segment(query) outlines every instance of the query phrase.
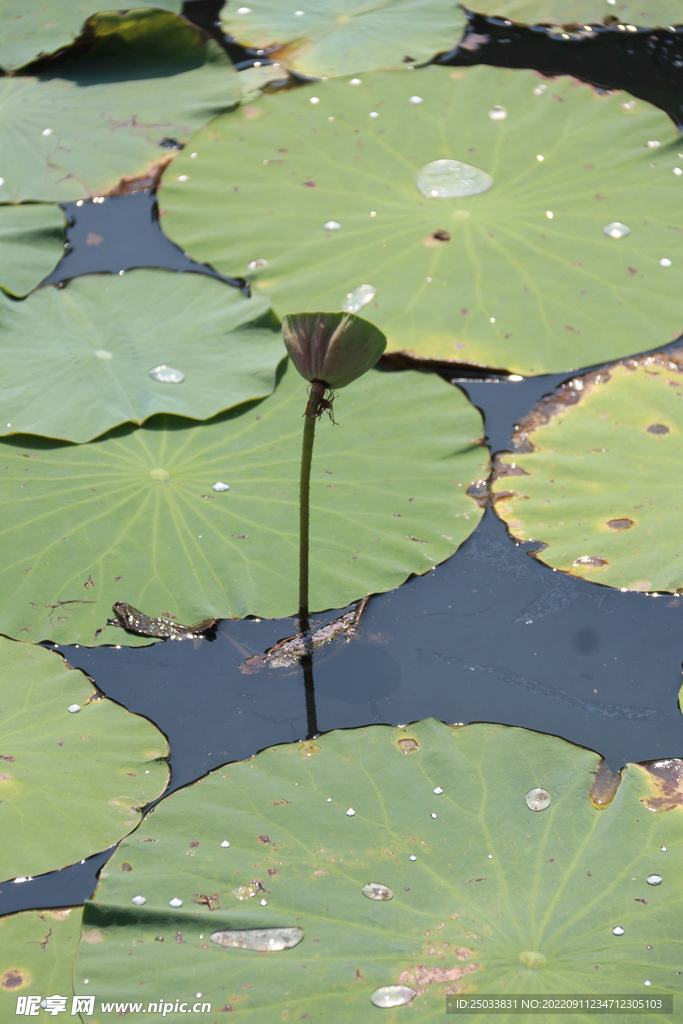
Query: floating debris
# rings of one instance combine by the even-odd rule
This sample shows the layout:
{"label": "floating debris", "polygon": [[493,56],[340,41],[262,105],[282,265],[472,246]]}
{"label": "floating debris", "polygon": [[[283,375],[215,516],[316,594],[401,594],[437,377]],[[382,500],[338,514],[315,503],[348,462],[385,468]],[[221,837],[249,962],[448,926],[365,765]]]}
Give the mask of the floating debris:
{"label": "floating debris", "polygon": [[370,899],[380,901],[387,901],[393,899],[394,893],[388,886],[378,883],[368,883],[362,887],[361,891],[364,896]]}
{"label": "floating debris", "polygon": [[380,1008],[391,1008],[408,1004],[416,997],[417,991],[409,986],[401,985],[387,985],[379,988],[372,993],[370,999],[373,1005]]}
{"label": "floating debris", "polygon": [[457,160],[447,159],[439,159],[428,163],[421,167],[415,178],[415,183],[420,192],[427,198],[440,198],[461,197],[485,192],[493,186],[494,180],[489,174],[479,168]]}
{"label": "floating debris", "polygon": [[212,933],[209,937],[211,942],[225,948],[238,948],[264,952],[279,951],[292,948],[299,944],[304,938],[304,929],[299,926],[258,929],[232,930],[223,930]]}
{"label": "floating debris", "polygon": [[112,607],[117,618],[107,620],[108,625],[121,627],[134,634],[162,639],[173,639],[177,640],[201,638],[204,634],[213,629],[219,620],[214,618],[204,620],[192,626],[186,626],[170,619],[149,617],[126,602],[116,602]]}
{"label": "floating debris", "polygon": [[179,384],[185,379],[185,375],[179,370],[164,364],[162,364],[149,370],[148,375],[153,379],[163,383],[168,383]]}
{"label": "floating debris", "polygon": [[543,788],[536,787],[527,792],[524,798],[526,803],[530,810],[535,811],[543,811],[551,804],[551,796]]}
{"label": "floating debris", "polygon": [[346,613],[330,623],[292,637],[284,639],[261,655],[254,655],[238,667],[243,674],[252,674],[267,668],[288,668],[299,664],[304,656],[336,639],[341,639],[348,643],[357,636],[359,624],[369,598],[365,597],[354,610]]}

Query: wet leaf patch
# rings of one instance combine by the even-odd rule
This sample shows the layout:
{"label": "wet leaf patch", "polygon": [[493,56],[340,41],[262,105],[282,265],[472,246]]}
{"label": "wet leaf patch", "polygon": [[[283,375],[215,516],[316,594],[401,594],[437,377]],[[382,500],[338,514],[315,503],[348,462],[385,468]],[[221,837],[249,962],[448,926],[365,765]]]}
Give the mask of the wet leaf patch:
{"label": "wet leaf patch", "polygon": [[606,585],[632,591],[676,591],[683,587],[683,543],[680,529],[683,486],[677,468],[683,456],[683,357],[678,349],[669,353],[628,360],[570,382],[546,399],[519,425],[513,439],[513,452],[499,457],[492,486],[494,507],[516,539],[543,541],[545,547],[534,556],[554,568]]}
{"label": "wet leaf patch", "polygon": [[[306,383],[287,368],[274,394],[197,426],[172,416],[155,417],[141,428],[122,427],[86,445],[65,445],[26,435],[0,441],[1,518],[8,555],[0,575],[0,629],[23,640],[137,645],[150,642],[107,624],[114,602],[124,601],[148,616],[190,624],[211,618],[291,615],[297,608],[299,462]],[[474,529],[484,511],[466,494],[469,483],[488,474],[488,451],[481,445],[482,418],[460,391],[432,374],[371,372],[342,391],[335,407],[337,426],[325,418],[318,430],[312,480],[311,547],[311,609],[342,608],[369,593],[392,589],[413,573],[423,573],[450,556]],[[150,383],[150,387],[179,389],[183,386]],[[215,483],[228,483],[228,490],[214,489]]]}
{"label": "wet leaf patch", "polygon": [[249,300],[237,290],[205,275],[141,269],[120,276],[88,275],[74,279],[64,288],[46,285],[20,304],[0,296],[0,351],[3,367],[0,389],[3,411],[0,434],[30,433],[81,442],[90,440],[124,421],[142,422],[159,411],[204,420],[227,408],[271,393],[275,385],[276,368],[285,355],[279,325],[262,295]]}
{"label": "wet leaf patch", "polygon": [[[173,1001],[191,989],[215,1006],[255,1021],[296,1009],[297,1017],[316,1015],[323,995],[327,1022],[374,1021],[377,1009],[411,1005],[417,1020],[442,1021],[446,994],[521,994],[590,988],[592,994],[637,990],[680,994],[679,879],[675,860],[683,838],[681,810],[650,812],[642,803],[652,794],[652,776],[642,766],[629,766],[611,804],[600,811],[591,804],[589,790],[600,756],[553,737],[502,726],[480,725],[452,728],[429,719],[410,727],[420,749],[407,758],[395,744],[402,731],[382,726],[323,734],[315,759],[301,759],[297,743],[270,748],[248,761],[228,765],[165,800],[103,868],[99,889],[84,911],[84,938],[96,932],[99,941],[81,944],[75,975],[89,977],[96,999],[153,1000],[161,987]],[[550,794],[551,804],[541,815],[529,809],[523,795],[536,787]],[[235,889],[262,886],[249,900],[236,900]],[[197,906],[197,893],[212,894],[213,905]],[[367,898],[368,891],[390,890],[394,898]],[[191,859],[186,855],[193,836],[202,835]],[[280,939],[270,944],[262,936],[277,928]],[[133,874],[120,871],[123,860],[133,864]]]}
{"label": "wet leaf patch", "polygon": [[84,674],[66,666],[59,655],[49,650],[0,638],[0,813],[4,834],[13,838],[0,846],[0,879],[26,878],[64,867],[107,848],[134,828],[140,818],[139,808],[160,795],[168,781],[168,767],[162,759],[169,753],[164,736],[148,721],[101,697]]}
{"label": "wet leaf patch", "polygon": [[[403,351],[422,357],[500,367],[525,375],[563,371],[655,347],[682,329],[678,295],[683,282],[682,222],[677,220],[683,177],[672,173],[680,162],[674,126],[663,113],[639,100],[634,111],[622,109],[624,94],[600,95],[573,79],[559,78],[547,85],[533,72],[479,67],[452,73],[434,66],[408,75],[378,72],[332,80],[262,98],[256,104],[221,116],[202,129],[164,175],[162,225],[169,236],[192,255],[230,275],[242,274],[271,299],[280,316],[291,310],[350,309],[376,324],[388,336],[388,351]],[[616,221],[627,221],[628,234],[616,237],[605,232]]]}

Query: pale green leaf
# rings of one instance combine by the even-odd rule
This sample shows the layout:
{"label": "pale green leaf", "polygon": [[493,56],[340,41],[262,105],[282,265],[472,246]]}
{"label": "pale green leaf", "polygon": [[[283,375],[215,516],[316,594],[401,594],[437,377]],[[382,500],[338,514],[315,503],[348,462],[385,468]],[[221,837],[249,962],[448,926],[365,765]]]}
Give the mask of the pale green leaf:
{"label": "pale green leaf", "polygon": [[33,289],[46,277],[59,261],[64,252],[65,235],[63,211],[57,206],[45,204],[22,204],[18,205],[0,205],[0,287],[16,296],[24,296]]}

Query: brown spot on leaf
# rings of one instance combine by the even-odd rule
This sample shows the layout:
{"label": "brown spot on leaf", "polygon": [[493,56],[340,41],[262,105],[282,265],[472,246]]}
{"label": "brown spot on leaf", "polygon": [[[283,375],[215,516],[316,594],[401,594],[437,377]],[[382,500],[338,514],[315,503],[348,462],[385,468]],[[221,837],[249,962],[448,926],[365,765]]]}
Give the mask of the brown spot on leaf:
{"label": "brown spot on leaf", "polygon": [[123,862],[121,865],[121,870],[124,872],[130,872],[133,870],[132,865],[128,862]]}
{"label": "brown spot on leaf", "polygon": [[663,424],[655,423],[647,426],[647,432],[656,435],[665,435],[670,433],[669,427]]}
{"label": "brown spot on leaf", "polygon": [[[424,965],[420,965],[401,972],[398,980],[399,984],[406,984],[416,989],[419,997],[432,985],[440,985],[457,981],[469,974],[475,973],[479,968],[479,964],[472,963],[463,966],[457,965],[450,968],[438,967],[428,967]],[[462,987],[458,985],[451,991],[458,991]]]}
{"label": "brown spot on leaf", "polygon": [[427,247],[438,247],[444,243],[451,241],[451,235],[446,231],[442,229],[438,229],[424,238],[423,241],[423,245]]}
{"label": "brown spot on leaf", "polygon": [[0,979],[0,988],[7,991],[14,991],[30,983],[31,979],[29,974],[18,969],[13,969],[4,973]]}
{"label": "brown spot on leaf", "polygon": [[609,561],[601,557],[586,555],[587,556],[582,556],[574,560],[573,565],[578,568],[582,567],[593,568],[600,568],[609,565]]}
{"label": "brown spot on leaf", "polygon": [[82,941],[83,941],[89,944],[99,944],[104,942],[104,934],[98,929],[90,929],[86,930],[84,929],[82,933]]}
{"label": "brown spot on leaf", "polygon": [[634,521],[629,518],[619,518],[615,519],[607,520],[606,524],[609,529],[615,531],[620,531],[628,529],[635,525]]}
{"label": "brown spot on leaf", "polygon": [[638,767],[646,773],[651,787],[651,795],[641,799],[650,810],[664,812],[683,806],[683,760],[676,758],[667,759],[639,764]]}
{"label": "brown spot on leaf", "polygon": [[414,752],[420,749],[420,745],[417,740],[411,737],[404,737],[397,740],[397,747],[406,754]]}

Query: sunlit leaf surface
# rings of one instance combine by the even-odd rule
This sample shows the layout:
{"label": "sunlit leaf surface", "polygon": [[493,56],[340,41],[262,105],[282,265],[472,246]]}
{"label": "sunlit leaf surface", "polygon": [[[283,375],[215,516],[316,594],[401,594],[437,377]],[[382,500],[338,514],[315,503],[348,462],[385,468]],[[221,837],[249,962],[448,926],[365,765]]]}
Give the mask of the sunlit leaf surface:
{"label": "sunlit leaf surface", "polygon": [[[168,767],[161,759],[169,753],[164,736],[148,721],[97,695],[91,682],[81,673],[67,667],[56,652],[0,638],[0,787],[2,831],[12,839],[0,847],[0,879],[33,876],[74,863],[112,845],[139,822],[139,808],[160,795],[167,783]],[[58,622],[62,609],[55,601],[48,613]]]}
{"label": "sunlit leaf surface", "polygon": [[0,149],[3,155],[0,202],[31,200],[71,201],[106,192],[116,186],[121,178],[145,175],[153,165],[172,156],[176,151],[164,139],[183,144],[199,126],[238,101],[240,89],[236,72],[224,51],[187,22],[170,12],[132,12],[128,15],[108,14],[111,31],[97,38],[89,55],[36,77],[22,76],[0,78]]}
{"label": "sunlit leaf surface", "polygon": [[439,51],[449,49],[459,41],[466,19],[464,10],[450,0],[362,0],[315,0],[304,4],[305,10],[293,10],[294,4],[285,5],[279,0],[254,0],[250,7],[227,3],[222,12],[223,28],[245,46],[268,48],[271,59],[297,72],[317,77],[342,75],[372,70],[405,68],[407,64],[426,62]]}
{"label": "sunlit leaf surface", "polygon": [[13,1020],[17,1014],[17,998],[28,994],[43,997],[59,994],[67,997],[66,1014],[70,1013],[72,1006],[72,972],[81,932],[82,907],[31,911],[0,918],[0,1008],[4,1020]]}
{"label": "sunlit leaf surface", "polygon": [[64,253],[64,214],[57,205],[45,204],[22,204],[18,205],[0,205],[0,287],[16,296],[24,296],[41,282],[51,271]]}
{"label": "sunlit leaf surface", "polygon": [[[199,991],[212,1008],[241,1014],[244,1020],[321,1018],[334,1024],[378,1019],[370,995],[382,986],[404,984],[416,991],[410,1019],[442,1022],[447,994],[540,995],[548,993],[683,993],[679,976],[681,883],[677,868],[683,837],[681,810],[651,812],[641,801],[653,793],[652,777],[639,766],[630,765],[612,803],[602,811],[592,807],[587,794],[600,757],[556,738],[512,728],[479,724],[455,729],[429,719],[402,731],[382,726],[330,733],[308,743],[272,748],[250,760],[221,768],[195,785],[172,795],[120,847],[105,867],[93,902],[86,905],[75,977],[89,977],[98,999],[142,1000],[189,998]],[[304,940],[293,949],[260,953],[218,945],[210,936],[227,929],[291,928],[303,928]],[[532,811],[524,796],[539,788],[545,791],[546,810]],[[369,898],[362,892],[369,882],[391,889],[392,899]],[[148,1011],[130,1021],[161,1019]],[[662,884],[647,884],[654,874]]]}
{"label": "sunlit leaf surface", "polygon": [[628,3],[621,0],[493,0],[489,2],[479,0],[474,6],[474,10],[487,14],[530,24],[579,25],[603,24],[604,19],[617,18],[622,24],[656,28],[682,24],[683,14],[679,0],[645,0],[635,3]]}
{"label": "sunlit leaf surface", "polygon": [[[404,350],[421,356],[502,367],[524,374],[566,370],[653,347],[680,331],[683,322],[678,296],[683,284],[680,207],[683,183],[674,126],[662,112],[622,94],[603,96],[567,77],[548,84],[531,72],[477,67],[465,71],[431,68],[408,75],[365,74],[358,85],[339,79],[268,97],[217,119],[196,135],[187,149],[165,174],[162,196],[164,230],[183,248],[230,274],[243,273],[271,298],[278,314],[304,309],[352,308],[377,324],[389,339],[388,350]],[[424,167],[434,161],[459,161],[470,165],[462,191],[477,193],[446,197],[460,176]],[[604,231],[617,221],[630,231],[619,238]]]}
{"label": "sunlit leaf surface", "polygon": [[673,591],[683,587],[683,540],[681,534],[682,481],[678,469],[683,456],[683,364],[680,353],[627,361],[572,383],[545,401],[517,428],[517,450],[500,458],[494,484],[495,508],[515,538],[541,540],[547,546],[535,556],[556,569],[606,585],[637,591]]}
{"label": "sunlit leaf surface", "polygon": [[[41,56],[52,53],[58,49],[70,45],[78,35],[84,23],[94,12],[98,5],[77,0],[42,0],[38,3],[28,3],[23,0],[3,0],[0,16],[0,66],[8,71],[21,67]],[[155,0],[147,6],[173,11],[179,14],[182,6],[181,0]],[[128,9],[145,8],[145,4],[129,0],[125,0]]]}
{"label": "sunlit leaf surface", "polygon": [[[0,630],[33,642],[48,637],[63,642],[129,643],[135,639],[113,626],[100,634],[115,599],[129,602],[148,615],[170,614],[186,625],[209,616],[286,616],[297,608],[299,467],[306,383],[290,368],[272,396],[196,426],[171,416],[155,418],[142,428],[123,427],[86,446],[59,445],[25,435],[2,442],[0,528],[4,564],[0,576]],[[414,573],[423,573],[452,554],[476,526],[482,511],[466,493],[469,483],[488,474],[488,453],[480,444],[482,419],[460,391],[432,374],[371,372],[342,391],[335,404],[336,426],[326,419],[318,426],[313,461],[311,508],[311,610],[340,607],[371,592],[389,590]],[[229,484],[229,491],[214,491],[216,483]]]}
{"label": "sunlit leaf surface", "polygon": [[238,290],[205,275],[140,269],[121,276],[95,275],[76,278],[65,288],[47,286],[20,303],[0,297],[0,356],[3,368],[0,390],[3,412],[2,434],[25,432],[83,442],[124,421],[142,422],[157,411],[204,419],[246,400],[263,397],[274,389],[276,367],[285,354],[279,325],[263,296],[247,299]]}

